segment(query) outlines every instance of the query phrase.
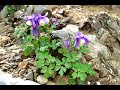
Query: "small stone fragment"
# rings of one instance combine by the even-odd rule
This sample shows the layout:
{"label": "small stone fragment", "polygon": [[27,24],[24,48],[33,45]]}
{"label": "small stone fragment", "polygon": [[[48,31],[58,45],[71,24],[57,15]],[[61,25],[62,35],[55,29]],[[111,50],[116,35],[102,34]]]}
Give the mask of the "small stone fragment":
{"label": "small stone fragment", "polygon": [[37,82],[40,84],[46,84],[48,80],[49,79],[46,79],[43,75],[39,75],[37,78]]}

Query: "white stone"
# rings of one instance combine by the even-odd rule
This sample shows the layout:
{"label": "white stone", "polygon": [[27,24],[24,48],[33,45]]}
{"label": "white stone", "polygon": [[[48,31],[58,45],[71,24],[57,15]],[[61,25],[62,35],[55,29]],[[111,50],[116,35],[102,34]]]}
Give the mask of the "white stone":
{"label": "white stone", "polygon": [[20,78],[13,78],[12,75],[4,72],[3,73],[0,69],[0,85],[41,85],[33,81],[28,80],[24,80]]}
{"label": "white stone", "polygon": [[37,82],[40,84],[46,84],[48,80],[49,79],[46,79],[43,75],[39,75],[37,78]]}

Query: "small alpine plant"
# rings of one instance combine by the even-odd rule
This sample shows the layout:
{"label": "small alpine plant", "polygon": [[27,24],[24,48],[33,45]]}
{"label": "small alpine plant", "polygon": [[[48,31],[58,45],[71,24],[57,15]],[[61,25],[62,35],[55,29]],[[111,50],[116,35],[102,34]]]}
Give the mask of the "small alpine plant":
{"label": "small alpine plant", "polygon": [[[63,75],[67,77],[69,81],[70,84],[74,85],[79,84],[80,81],[85,81],[87,77],[87,75],[90,75],[95,76],[95,72],[92,68],[87,62],[85,63],[84,64],[80,58],[81,56],[82,58],[83,53],[85,53],[89,52],[88,46],[89,42],[88,38],[81,33],[82,32],[77,32],[74,37],[75,38],[71,39],[69,38],[63,41],[62,40],[60,41],[51,38],[51,32],[57,28],[60,24],[57,18],[48,18],[47,15],[49,14],[42,15],[38,13],[36,13],[30,16],[26,16],[23,18],[25,22],[18,26],[15,30],[15,35],[19,38],[21,37],[23,41],[23,43],[21,46],[24,52],[22,53],[26,56],[31,56],[31,52],[32,53],[36,54],[34,56],[36,59],[36,67],[41,71],[39,72],[45,76],[43,77],[49,78],[53,78],[56,76],[54,75],[59,75],[62,77]],[[58,51],[57,55],[56,55],[50,52],[52,51],[56,51],[56,50]],[[61,57],[57,57],[60,56],[61,54]]]}

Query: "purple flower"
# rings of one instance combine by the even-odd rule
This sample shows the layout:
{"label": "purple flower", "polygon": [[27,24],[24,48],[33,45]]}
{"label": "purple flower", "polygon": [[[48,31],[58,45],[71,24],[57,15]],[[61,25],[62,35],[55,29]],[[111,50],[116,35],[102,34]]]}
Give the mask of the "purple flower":
{"label": "purple flower", "polygon": [[64,45],[68,50],[70,46],[70,43],[68,39],[64,41]]}
{"label": "purple flower", "polygon": [[27,22],[32,23],[30,24],[34,27],[37,27],[41,25],[42,24],[43,25],[44,24],[48,24],[49,22],[49,18],[47,16],[48,14],[47,13],[43,16],[40,14],[36,13],[31,16],[25,16],[24,18]]}
{"label": "purple flower", "polygon": [[48,24],[50,21],[48,17],[45,17],[49,14],[47,13],[43,16],[41,16],[39,22],[40,26],[43,26],[44,24]]}
{"label": "purple flower", "polygon": [[57,18],[52,18],[53,25],[54,24],[58,26],[60,26],[60,24]]}
{"label": "purple flower", "polygon": [[79,31],[75,36],[75,41],[74,45],[76,48],[79,47],[80,40],[81,36],[80,37],[81,33]]}
{"label": "purple flower", "polygon": [[80,46],[84,45],[88,45],[89,41],[88,41],[87,37],[83,36],[80,38]]}
{"label": "purple flower", "polygon": [[88,45],[89,42],[88,39],[79,32],[75,35],[75,41],[74,45],[77,49],[79,46],[85,45]]}
{"label": "purple flower", "polygon": [[39,32],[37,29],[32,27],[32,32],[34,36],[38,36]]}
{"label": "purple flower", "polygon": [[26,24],[31,26],[32,28],[32,32],[34,36],[37,36],[39,32],[38,33],[37,27],[42,26],[45,24],[48,24],[49,22],[49,21],[48,17],[45,16],[49,15],[47,13],[43,16],[40,14],[34,13],[36,14],[34,14],[30,16],[26,16],[23,18],[27,21]]}

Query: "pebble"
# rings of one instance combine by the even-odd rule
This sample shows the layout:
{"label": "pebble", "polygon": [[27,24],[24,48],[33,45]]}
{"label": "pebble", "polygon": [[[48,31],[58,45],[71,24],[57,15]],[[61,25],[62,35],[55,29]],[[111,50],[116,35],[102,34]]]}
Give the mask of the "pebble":
{"label": "pebble", "polygon": [[40,84],[46,84],[48,82],[48,78],[47,80],[43,75],[39,75],[37,78],[37,82]]}
{"label": "pebble", "polygon": [[49,81],[45,84],[48,85],[54,85],[56,84],[50,81]]}
{"label": "pebble", "polygon": [[22,76],[26,71],[26,69],[22,69],[19,73],[19,76]]}
{"label": "pebble", "polygon": [[30,72],[26,75],[26,79],[29,80],[33,80],[33,72]]}
{"label": "pebble", "polygon": [[27,60],[26,62],[24,61],[25,62],[20,62],[18,65],[19,68],[23,69],[27,68],[28,64]]}

